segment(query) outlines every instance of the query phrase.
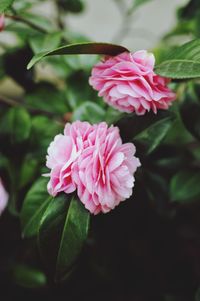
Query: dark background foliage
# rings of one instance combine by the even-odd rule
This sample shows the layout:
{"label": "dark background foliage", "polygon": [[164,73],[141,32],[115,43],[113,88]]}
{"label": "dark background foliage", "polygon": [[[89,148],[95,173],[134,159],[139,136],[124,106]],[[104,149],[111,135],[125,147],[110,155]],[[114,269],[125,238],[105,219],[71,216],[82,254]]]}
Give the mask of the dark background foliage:
{"label": "dark background foliage", "polygon": [[[0,174],[10,194],[9,206],[0,219],[0,284],[1,300],[23,299],[34,300],[84,300],[185,301],[200,301],[200,266],[200,137],[200,86],[198,78],[194,80],[175,80],[171,85],[177,92],[177,100],[168,112],[161,111],[156,115],[149,113],[143,117],[121,114],[106,105],[88,85],[88,78],[92,67],[99,58],[95,56],[50,56],[28,71],[27,65],[34,54],[67,44],[88,41],[86,37],[75,35],[64,27],[62,17],[69,13],[81,13],[84,8],[84,1],[74,0],[57,0],[58,18],[55,25],[48,19],[41,18],[30,10],[34,4],[30,1],[5,1],[9,6],[0,9],[6,9],[5,15],[8,22],[5,30],[13,33],[18,41],[15,46],[6,48],[0,58],[0,79],[11,78],[24,90],[22,96],[10,98],[8,94],[0,95]],[[50,200],[46,191],[46,180],[41,178],[41,174],[46,172],[45,163],[46,150],[55,135],[61,132],[65,122],[80,119],[93,123],[105,120],[110,124],[114,123],[119,126],[123,141],[133,141],[137,148],[137,156],[141,159],[142,167],[137,171],[134,192],[131,198],[107,215],[91,216],[88,236],[83,248],[81,242],[76,242],[76,248],[66,248],[69,244],[61,245],[61,238],[66,217],[70,215],[77,205],[76,200],[61,194],[56,200]],[[200,4],[198,0],[190,0],[187,5],[177,10],[177,25],[160,42],[154,51],[158,62],[162,60],[170,50],[176,48],[183,41],[199,37],[200,11]],[[87,216],[79,207],[80,221],[86,231],[80,234],[82,240],[87,233]],[[53,80],[37,79],[38,73],[46,69],[55,76]],[[147,1],[136,0],[130,8],[128,14]]]}

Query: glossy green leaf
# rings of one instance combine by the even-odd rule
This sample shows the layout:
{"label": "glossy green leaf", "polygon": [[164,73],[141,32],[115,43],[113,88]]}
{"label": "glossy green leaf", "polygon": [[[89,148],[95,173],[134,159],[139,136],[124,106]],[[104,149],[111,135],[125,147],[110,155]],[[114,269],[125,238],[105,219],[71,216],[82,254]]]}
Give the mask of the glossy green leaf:
{"label": "glossy green leaf", "polygon": [[52,201],[46,210],[42,218],[38,234],[38,240],[41,256],[51,274],[53,274],[56,281],[62,281],[70,272],[82,248],[83,244],[87,237],[89,222],[89,212],[84,207],[80,201],[75,197],[68,196],[64,194],[52,199]]}
{"label": "glossy green leaf", "polygon": [[183,170],[183,171],[178,172],[172,179],[170,185],[170,193],[171,199],[172,201],[176,201],[182,203],[187,203],[196,200],[200,199],[200,184],[199,186],[200,180],[200,172]]}
{"label": "glossy green leaf", "polygon": [[83,102],[73,113],[73,120],[89,121],[91,123],[97,123],[102,121],[105,117],[105,110],[95,103],[94,103],[87,101],[85,102]]}
{"label": "glossy green leaf", "polygon": [[70,269],[76,260],[82,248],[84,243],[87,238],[89,225],[90,213],[85,209],[83,205],[77,197],[73,197],[70,204],[63,231],[57,260],[55,280],[58,281],[63,279]]}
{"label": "glossy green leaf", "polygon": [[171,52],[165,60],[155,67],[155,72],[160,75],[163,76],[176,79],[183,79],[196,78],[200,77],[200,39],[196,39],[194,40],[189,42],[179,47]]}
{"label": "glossy green leaf", "polygon": [[136,141],[143,145],[145,145],[144,146],[146,150],[145,152],[148,154],[155,150],[158,145],[159,147],[159,145],[166,136],[173,123],[174,119],[174,117],[172,116],[170,116],[160,120],[146,129],[142,132],[134,137],[134,141]]}
{"label": "glossy green leaf", "polygon": [[61,41],[62,36],[62,32],[54,32],[49,34],[43,35],[45,34],[38,35],[40,34],[34,35],[31,39],[30,37],[29,41],[31,48],[35,54],[44,51],[48,51],[57,47],[58,47]]}
{"label": "glossy green leaf", "polygon": [[13,4],[14,0],[1,0],[0,3],[0,14],[4,12]]}
{"label": "glossy green leaf", "polygon": [[14,266],[12,276],[13,274],[13,281],[18,285],[27,288],[39,288],[44,287],[47,283],[46,275],[38,269],[21,264],[18,264]]}
{"label": "glossy green leaf", "polygon": [[29,137],[31,129],[31,119],[29,113],[24,108],[20,107],[15,107],[10,109],[6,115],[4,116],[2,124],[2,131],[10,136],[13,143],[20,143],[27,139]]}
{"label": "glossy green leaf", "polygon": [[48,179],[44,178],[41,178],[37,181],[36,181],[28,192],[25,198],[21,212],[20,216],[22,229],[22,235],[25,237],[30,237],[36,235],[42,217],[51,199],[47,191],[47,183]]}
{"label": "glossy green leaf", "polygon": [[34,56],[28,65],[27,69],[29,69],[35,64],[45,57],[47,56],[54,55],[61,55],[82,54],[97,54],[112,55],[116,55],[123,52],[128,51],[125,47],[117,45],[105,43],[93,43],[89,42],[87,43],[73,44],[60,47],[56,49],[50,51],[42,52]]}

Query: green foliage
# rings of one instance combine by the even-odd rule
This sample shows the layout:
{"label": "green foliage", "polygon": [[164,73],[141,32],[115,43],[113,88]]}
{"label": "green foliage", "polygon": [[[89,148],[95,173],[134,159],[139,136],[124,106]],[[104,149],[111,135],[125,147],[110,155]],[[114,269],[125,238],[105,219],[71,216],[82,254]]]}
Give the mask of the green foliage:
{"label": "green foliage", "polygon": [[0,14],[3,13],[13,4],[14,0],[1,0],[0,7]]}
{"label": "green foliage", "polygon": [[36,235],[38,230],[39,225],[42,217],[46,209],[49,204],[51,197],[48,195],[47,190],[47,180],[43,178],[41,178],[34,184],[28,192],[25,198],[20,216],[21,220],[22,229],[22,233],[24,237],[30,237]]}
{"label": "green foliage", "polygon": [[[89,224],[89,212],[87,211],[76,197],[62,195],[52,200],[44,213],[40,223],[38,238],[40,252],[44,262],[52,275],[54,275],[55,281],[60,281],[65,279],[73,266],[82,248],[83,244],[87,237]],[[52,241],[52,234],[54,238]]]}
{"label": "green foliage", "polygon": [[155,72],[160,75],[163,76],[176,79],[185,79],[196,78],[200,77],[200,39],[196,39],[181,46],[171,52],[164,61],[159,64],[155,69]]}
{"label": "green foliage", "polygon": [[54,55],[62,55],[83,54],[98,54],[111,55],[115,55],[125,51],[128,51],[125,47],[117,45],[105,43],[93,43],[89,42],[91,43],[85,43],[75,44],[63,46],[53,50],[40,53],[34,56],[28,65],[27,69],[29,69],[38,62],[42,59],[47,56]]}
{"label": "green foliage", "polygon": [[80,202],[77,197],[73,197],[70,203],[64,226],[60,243],[56,265],[56,270],[55,281],[63,280],[76,260],[83,246],[83,244],[87,238],[89,225],[89,221],[90,215],[89,213]]}
{"label": "green foliage", "polygon": [[2,132],[6,134],[6,135],[10,135],[10,138],[13,143],[20,143],[29,138],[30,133],[31,129],[31,119],[29,113],[22,107],[15,107],[10,109],[6,115],[5,115],[1,124],[2,130]]}
{"label": "green foliage", "polygon": [[83,11],[84,7],[84,3],[80,0],[57,0],[59,6],[68,12],[75,13],[79,13]]}
{"label": "green foliage", "polygon": [[200,172],[197,171],[183,170],[174,175],[175,176],[171,179],[170,188],[171,201],[176,201],[182,203],[187,203],[196,200],[200,200],[200,187],[199,183],[200,179]]}
{"label": "green foliage", "polygon": [[[178,10],[178,23],[155,46],[154,52],[157,64],[155,70],[157,74],[171,78],[170,86],[178,95],[169,110],[158,110],[157,114],[150,112],[142,116],[122,113],[107,105],[97,94],[88,82],[92,67],[105,55],[115,55],[129,50],[123,46],[104,43],[88,42],[88,38],[71,30],[70,23],[64,20],[72,13],[82,13],[86,3],[82,0],[57,0],[52,2],[56,11],[49,17],[43,9],[44,1],[38,0],[11,1],[0,0],[0,14],[6,10],[6,22],[5,33],[14,38],[12,44],[7,44],[7,39],[3,39],[0,48],[0,84],[12,85],[0,92],[0,177],[10,195],[8,209],[0,216],[0,237],[1,241],[0,258],[1,295],[4,300],[16,298],[58,300],[65,298],[72,300],[83,298],[88,300],[105,299],[135,299],[131,292],[152,291],[152,298],[141,296],[142,301],[152,299],[156,301],[167,300],[188,301],[199,300],[199,282],[200,189],[200,140],[200,29],[200,1],[191,0],[183,7]],[[47,193],[47,184],[50,178],[42,176],[50,171],[44,166],[48,147],[57,134],[62,134],[65,124],[76,120],[88,121],[92,123],[104,122],[118,126],[123,143],[133,142],[136,147],[136,156],[141,160],[141,166],[136,173],[133,196],[107,215],[91,216],[75,193],[71,194],[60,193],[54,198]],[[136,0],[127,2],[127,7],[121,7],[126,15],[127,24],[135,11],[151,0]],[[116,0],[119,5],[126,1]],[[29,69],[37,63],[36,68]]]}
{"label": "green foliage", "polygon": [[46,285],[47,281],[45,274],[39,270],[35,268],[20,264],[16,265],[15,265],[13,269],[13,279],[16,284],[23,287],[28,288],[38,288],[43,287]]}

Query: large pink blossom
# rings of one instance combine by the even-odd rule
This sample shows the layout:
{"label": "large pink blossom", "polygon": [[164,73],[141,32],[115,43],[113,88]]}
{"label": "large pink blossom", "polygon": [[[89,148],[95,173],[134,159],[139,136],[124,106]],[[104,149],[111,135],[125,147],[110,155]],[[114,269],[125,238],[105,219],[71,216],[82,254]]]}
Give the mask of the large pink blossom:
{"label": "large pink blossom", "polygon": [[48,150],[47,163],[47,167],[51,169],[50,176],[50,180],[48,184],[48,190],[50,194],[54,196],[58,193],[62,191],[66,193],[70,193],[76,190],[80,200],[90,212],[96,214],[102,211],[106,213],[123,201],[131,196],[134,183],[134,173],[140,164],[139,159],[134,156],[135,152],[135,146],[131,143],[127,143],[123,144],[119,134],[119,128],[111,126],[110,129],[105,122],[91,126],[88,122],[82,122],[78,121],[71,124],[67,124],[64,131],[64,135],[57,135],[51,144]]}
{"label": "large pink blossom", "polygon": [[3,212],[7,205],[9,196],[3,185],[1,178],[0,179],[0,215]]}
{"label": "large pink blossom", "polygon": [[105,57],[103,61],[97,64],[93,67],[92,74],[89,80],[90,85],[96,90],[99,91],[98,95],[104,98],[105,102],[123,112],[127,112],[129,113],[134,112],[138,115],[142,115],[147,111],[152,110],[155,114],[158,109],[167,109],[173,100],[175,100],[175,94],[167,86],[169,79],[164,78],[155,74],[153,70],[155,62],[154,55],[144,50],[133,53],[125,52],[119,55],[112,57]]}

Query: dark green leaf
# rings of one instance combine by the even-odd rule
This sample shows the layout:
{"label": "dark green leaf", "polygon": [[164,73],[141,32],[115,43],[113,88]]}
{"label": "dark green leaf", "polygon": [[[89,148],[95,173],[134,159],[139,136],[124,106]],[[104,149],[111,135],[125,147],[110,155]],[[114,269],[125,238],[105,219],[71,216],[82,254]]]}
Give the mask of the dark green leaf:
{"label": "dark green leaf", "polygon": [[29,137],[31,129],[31,119],[29,114],[24,108],[20,107],[14,107],[13,109],[12,107],[4,117],[1,127],[3,132],[9,135],[11,135],[11,139],[13,143],[20,143],[27,139]]}
{"label": "dark green leaf", "polygon": [[155,67],[155,72],[160,75],[163,76],[176,79],[184,79],[195,78],[200,77],[200,39],[196,39],[185,44],[172,51],[164,61],[160,64]]}
{"label": "dark green leaf", "polygon": [[89,224],[90,213],[84,207],[80,200],[74,197],[71,201],[62,235],[60,246],[58,254],[56,269],[56,273],[55,280],[57,281],[62,280],[69,271],[72,266],[76,260],[76,259],[80,252],[86,239],[87,239]]}
{"label": "dark green leaf", "polygon": [[40,222],[43,215],[51,199],[47,191],[47,179],[45,178],[41,178],[36,182],[34,184],[28,192],[25,198],[20,216],[22,228],[22,232],[24,237],[29,237],[33,236],[37,233]]}
{"label": "dark green leaf", "polygon": [[183,170],[183,171],[178,172],[172,179],[170,185],[170,191],[171,199],[172,201],[176,201],[182,203],[188,203],[188,202],[200,199],[200,184],[199,186],[200,180],[200,172]]}
{"label": "dark green leaf", "polygon": [[46,285],[47,281],[45,274],[43,273],[39,270],[35,268],[20,264],[17,265],[13,267],[13,281],[18,285],[27,288],[38,288],[42,287]]}
{"label": "dark green leaf", "polygon": [[73,113],[73,120],[89,121],[91,123],[97,123],[102,121],[105,117],[105,111],[100,106],[95,103],[94,103],[87,101],[86,101],[77,108]]}
{"label": "dark green leaf", "polygon": [[42,257],[51,274],[53,274],[56,281],[61,281],[69,274],[81,250],[83,244],[87,236],[89,220],[89,213],[83,206],[80,201],[76,198],[63,194],[53,200],[48,207],[43,216],[40,226],[38,236],[39,249]]}
{"label": "dark green leaf", "polygon": [[84,5],[82,1],[80,0],[58,0],[58,5],[67,11],[73,13],[79,13],[83,11],[84,7]]}
{"label": "dark green leaf", "polygon": [[117,45],[105,43],[92,43],[91,42],[87,43],[74,44],[63,46],[53,50],[40,53],[34,56],[28,65],[27,69],[29,69],[35,64],[45,57],[51,55],[60,55],[81,54],[97,54],[112,55],[116,55],[123,52],[128,51],[125,47]]}
{"label": "dark green leaf", "polygon": [[27,155],[23,162],[22,167],[21,165],[20,175],[19,184],[19,188],[23,188],[25,186],[33,180],[35,175],[36,175],[38,166],[38,162],[37,159],[34,158]]}
{"label": "dark green leaf", "polygon": [[70,199],[69,195],[64,194],[60,194],[60,195],[52,200],[43,215],[38,232],[38,245],[41,257],[50,275],[54,278],[56,267],[57,258],[64,225],[65,225],[65,221],[70,203]]}
{"label": "dark green leaf", "polygon": [[174,121],[174,116],[172,115],[158,121],[134,137],[134,141],[139,143],[144,146],[146,154],[147,153],[148,154],[155,150],[166,136]]}
{"label": "dark green leaf", "polygon": [[13,4],[14,0],[1,0],[0,3],[0,14],[2,14],[4,12]]}
{"label": "dark green leaf", "polygon": [[[181,117],[184,124],[187,129],[192,135],[198,139],[200,139],[200,104],[193,99],[193,97],[187,93],[186,93],[184,101],[181,106],[180,111]],[[192,115],[192,119],[191,117]]]}

